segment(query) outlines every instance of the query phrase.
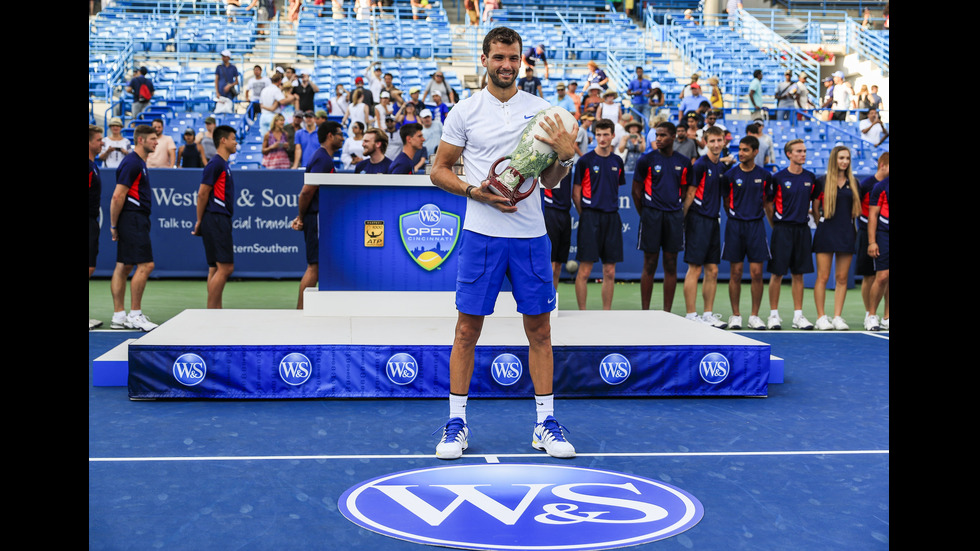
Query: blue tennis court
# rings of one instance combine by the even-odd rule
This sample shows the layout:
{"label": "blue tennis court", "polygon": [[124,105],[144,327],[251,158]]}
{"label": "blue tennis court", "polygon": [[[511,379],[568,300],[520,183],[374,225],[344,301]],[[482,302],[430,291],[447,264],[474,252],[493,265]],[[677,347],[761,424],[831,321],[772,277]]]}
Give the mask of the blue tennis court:
{"label": "blue tennis court", "polygon": [[461,459],[450,463],[434,458],[435,431],[448,414],[448,400],[129,400],[126,387],[92,387],[91,361],[127,339],[140,336],[128,331],[91,331],[89,338],[89,548],[94,549],[333,549],[412,550],[436,547],[383,536],[347,521],[337,501],[353,485],[391,473],[450,464],[554,464],[616,471],[661,481],[689,492],[703,504],[704,518],[679,535],[633,547],[647,549],[859,550],[889,548],[889,345],[886,333],[751,332],[751,338],[771,344],[773,353],[785,359],[785,383],[769,385],[767,398],[556,398],[556,416],[568,427],[579,456],[570,460],[554,459],[529,447],[535,407],[531,397],[469,401],[470,447]]}

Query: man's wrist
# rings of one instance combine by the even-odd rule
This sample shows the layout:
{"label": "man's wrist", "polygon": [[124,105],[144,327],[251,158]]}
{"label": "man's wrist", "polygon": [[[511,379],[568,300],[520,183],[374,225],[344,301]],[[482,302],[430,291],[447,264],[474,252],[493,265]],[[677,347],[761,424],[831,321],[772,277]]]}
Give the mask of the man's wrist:
{"label": "man's wrist", "polygon": [[471,194],[472,190],[478,186],[473,185],[469,185],[466,189],[464,193],[465,196],[471,199],[473,198]]}

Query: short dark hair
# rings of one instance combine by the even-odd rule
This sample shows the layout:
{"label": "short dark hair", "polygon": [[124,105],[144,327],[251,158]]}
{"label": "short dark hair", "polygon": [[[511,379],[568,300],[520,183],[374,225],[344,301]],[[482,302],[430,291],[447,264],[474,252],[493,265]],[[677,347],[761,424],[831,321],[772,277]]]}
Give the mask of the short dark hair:
{"label": "short dark hair", "polygon": [[103,134],[103,129],[100,127],[96,125],[90,124],[89,127],[90,131],[89,136],[89,141],[93,140],[96,134]]}
{"label": "short dark hair", "polygon": [[655,128],[664,128],[669,135],[674,136],[676,135],[676,131],[677,127],[672,123],[668,121],[664,121],[657,124]]}
{"label": "short dark hair", "polygon": [[236,130],[232,127],[228,125],[218,125],[214,130],[212,134],[212,138],[215,145],[220,144],[221,139],[226,137],[230,134],[237,134]]}
{"label": "short dark hair", "polygon": [[405,123],[399,130],[399,134],[404,144],[408,138],[415,135],[419,131],[423,130],[423,126],[419,123]]}
{"label": "short dark hair", "polygon": [[328,136],[334,134],[342,128],[339,122],[328,120],[320,125],[317,130],[319,144],[322,144],[326,141]]}
{"label": "short dark hair", "polygon": [[753,134],[757,134],[761,132],[759,125],[755,123],[751,123],[747,125],[746,124],[745,130],[746,132],[750,132]]}
{"label": "short dark hair", "polygon": [[595,132],[601,129],[606,129],[612,131],[615,135],[615,124],[612,120],[603,118],[596,121],[593,127]]}
{"label": "short dark hair", "polygon": [[491,29],[484,38],[482,48],[484,55],[489,55],[490,51],[491,42],[499,42],[505,45],[510,45],[516,42],[519,46],[520,51],[523,47],[522,42],[521,35],[511,28],[501,26]]}
{"label": "short dark hair", "polygon": [[133,143],[138,144],[141,138],[145,139],[148,135],[156,135],[156,133],[151,126],[143,124],[138,126],[134,129],[133,138]]}
{"label": "short dark hair", "polygon": [[717,136],[724,137],[725,133],[719,126],[712,126],[704,129],[704,138],[706,139],[710,136]]}
{"label": "short dark hair", "polygon": [[759,147],[759,140],[753,136],[745,136],[739,141],[740,145],[744,144],[748,146],[753,150],[758,151]]}

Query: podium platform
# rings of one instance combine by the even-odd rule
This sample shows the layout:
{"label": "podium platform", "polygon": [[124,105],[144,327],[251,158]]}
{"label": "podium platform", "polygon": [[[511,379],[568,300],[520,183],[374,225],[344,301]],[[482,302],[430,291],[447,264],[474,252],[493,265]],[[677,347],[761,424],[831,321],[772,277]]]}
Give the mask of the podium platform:
{"label": "podium platform", "polygon": [[[304,300],[307,310],[186,310],[137,339],[131,339],[94,361],[93,385],[99,386],[127,385],[130,399],[446,398],[449,391],[449,359],[457,317],[450,297],[441,292],[399,293],[397,306],[383,293],[334,295],[312,289]],[[766,396],[769,383],[782,382],[782,360],[771,355],[770,346],[737,333],[720,330],[661,311],[557,311],[552,314],[552,340],[555,368],[554,392],[562,397],[657,396]],[[528,347],[521,316],[512,308],[513,298],[502,292],[495,314],[487,317],[477,350],[470,397],[509,397],[532,394],[528,362]]]}

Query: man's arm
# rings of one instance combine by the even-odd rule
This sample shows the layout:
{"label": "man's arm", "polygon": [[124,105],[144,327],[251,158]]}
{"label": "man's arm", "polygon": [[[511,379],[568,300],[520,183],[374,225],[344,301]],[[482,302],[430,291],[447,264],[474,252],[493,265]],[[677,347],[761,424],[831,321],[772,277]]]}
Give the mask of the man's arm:
{"label": "man's arm", "polygon": [[200,227],[210,194],[211,186],[205,183],[201,183],[197,197],[196,212],[196,222],[191,235],[199,235]]}
{"label": "man's arm", "polygon": [[121,184],[117,184],[113,192],[110,202],[110,226],[112,241],[118,241],[118,236],[116,228],[121,211],[129,190],[129,188]]}
{"label": "man's arm", "polygon": [[453,171],[453,167],[462,154],[463,148],[441,141],[430,173],[430,181],[439,188],[452,194],[466,196],[478,202],[490,204],[502,212],[512,213],[517,211],[517,206],[509,206],[509,200],[490,191],[488,180],[483,180],[480,186],[474,186],[460,179]]}
{"label": "man's arm", "polygon": [[869,209],[867,228],[868,236],[868,248],[867,252],[869,257],[873,258],[877,258],[880,253],[878,244],[876,242],[876,236],[877,222],[880,206],[876,205],[872,205]]}

